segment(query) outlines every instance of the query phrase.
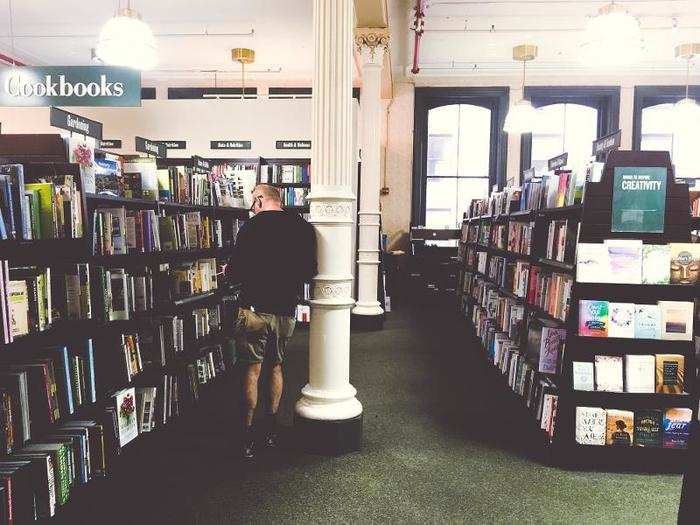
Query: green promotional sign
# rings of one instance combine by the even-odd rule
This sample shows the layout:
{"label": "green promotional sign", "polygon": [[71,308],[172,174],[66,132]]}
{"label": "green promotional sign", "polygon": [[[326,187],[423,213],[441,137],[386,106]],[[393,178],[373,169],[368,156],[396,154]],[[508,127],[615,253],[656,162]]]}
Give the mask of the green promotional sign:
{"label": "green promotional sign", "polygon": [[108,106],[133,107],[141,105],[141,72],[130,68],[99,66],[54,66],[38,67],[20,66],[0,69],[0,106],[19,107],[54,106]]}
{"label": "green promotional sign", "polygon": [[616,167],[614,171],[612,215],[612,232],[664,233],[667,184],[667,167]]}

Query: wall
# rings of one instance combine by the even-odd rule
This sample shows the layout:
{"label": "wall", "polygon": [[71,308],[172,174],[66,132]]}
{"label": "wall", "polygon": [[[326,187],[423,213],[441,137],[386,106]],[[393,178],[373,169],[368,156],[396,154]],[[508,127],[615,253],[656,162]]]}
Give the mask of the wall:
{"label": "wall", "polygon": [[[410,226],[412,166],[414,87],[469,86],[509,86],[511,103],[518,101],[522,96],[520,77],[515,75],[481,75],[461,78],[449,77],[418,77],[410,79],[395,80],[394,89],[395,97],[388,114],[389,139],[386,152],[387,184],[390,189],[389,195],[382,197],[382,218],[385,232],[389,234],[390,239],[397,239],[408,231]],[[685,83],[685,75],[681,73],[664,73],[625,77],[606,75],[574,75],[536,74],[528,76],[527,86],[621,86],[620,115],[620,127],[622,131],[622,149],[631,149],[632,141],[634,98],[634,85],[681,85]],[[508,136],[507,179],[520,180],[520,135]],[[694,84],[700,83],[700,77],[694,75],[690,80]]]}

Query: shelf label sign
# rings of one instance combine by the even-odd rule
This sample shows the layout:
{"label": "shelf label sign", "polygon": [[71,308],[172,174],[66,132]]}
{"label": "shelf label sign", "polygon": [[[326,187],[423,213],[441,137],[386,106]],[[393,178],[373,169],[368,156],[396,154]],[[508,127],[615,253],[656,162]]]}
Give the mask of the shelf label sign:
{"label": "shelf label sign", "polygon": [[172,140],[160,140],[158,142],[164,145],[168,150],[171,149],[186,149],[186,141]]}
{"label": "shelf label sign", "polygon": [[50,107],[50,125],[58,128],[88,136],[101,140],[102,138],[102,123],[53,107]]}
{"label": "shelf label sign", "polygon": [[136,151],[161,158],[167,158],[167,149],[163,143],[156,141],[149,140],[141,137],[136,136],[135,139],[135,147]]}
{"label": "shelf label sign", "polygon": [[252,141],[248,140],[216,140],[214,141],[210,141],[210,149],[219,149],[242,150],[248,150],[252,149]]}
{"label": "shelf label sign", "polygon": [[193,167],[197,170],[208,173],[212,170],[212,166],[211,161],[198,156],[193,156],[192,159],[193,163]]}
{"label": "shelf label sign", "polygon": [[103,149],[121,149],[122,147],[122,140],[112,139],[104,139],[100,141],[100,148]]}
{"label": "shelf label sign", "polygon": [[21,67],[8,67],[0,70],[0,106],[17,107],[62,106],[95,106],[136,107],[141,106],[141,72],[132,68],[105,66],[23,66]]}
{"label": "shelf label sign", "polygon": [[612,232],[657,233],[664,233],[667,184],[667,167],[615,167],[613,183],[612,222]]}
{"label": "shelf label sign", "polygon": [[311,149],[311,140],[277,140],[276,143],[276,149],[281,150],[306,150]]}
{"label": "shelf label sign", "polygon": [[616,132],[612,133],[593,141],[592,146],[592,154],[597,156],[598,155],[604,154],[619,148],[621,144],[621,130],[617,130]]}
{"label": "shelf label sign", "polygon": [[568,152],[557,156],[548,160],[548,167],[549,171],[554,171],[563,167],[567,165],[568,161]]}

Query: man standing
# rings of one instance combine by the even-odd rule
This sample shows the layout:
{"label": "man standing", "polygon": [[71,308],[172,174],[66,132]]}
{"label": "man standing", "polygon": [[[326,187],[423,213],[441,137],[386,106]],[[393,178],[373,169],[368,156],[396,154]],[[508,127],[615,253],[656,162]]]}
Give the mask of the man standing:
{"label": "man standing", "polygon": [[269,395],[265,425],[265,443],[269,448],[276,445],[276,416],[283,389],[283,364],[285,357],[285,348],[295,328],[295,310],[303,283],[310,282],[317,272],[315,230],[299,214],[283,211],[279,191],[273,186],[260,184],[253,189],[251,210],[255,215],[239,229],[233,257],[228,266],[229,282],[242,283],[241,306],[236,322],[235,335],[240,363],[245,367],[243,382],[243,396],[245,400],[243,456],[249,459],[254,457],[255,445],[253,426],[254,413],[258,402],[258,383],[264,361],[269,372]]}

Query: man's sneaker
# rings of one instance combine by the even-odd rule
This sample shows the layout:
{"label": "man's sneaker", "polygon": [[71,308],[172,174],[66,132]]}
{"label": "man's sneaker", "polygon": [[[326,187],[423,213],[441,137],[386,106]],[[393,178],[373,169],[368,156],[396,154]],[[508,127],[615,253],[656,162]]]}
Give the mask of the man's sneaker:
{"label": "man's sneaker", "polygon": [[265,446],[268,448],[276,448],[278,444],[278,437],[276,433],[274,432],[269,432],[265,437]]}
{"label": "man's sneaker", "polygon": [[243,445],[243,450],[242,454],[243,458],[249,460],[255,458],[255,442],[252,440],[246,440]]}

